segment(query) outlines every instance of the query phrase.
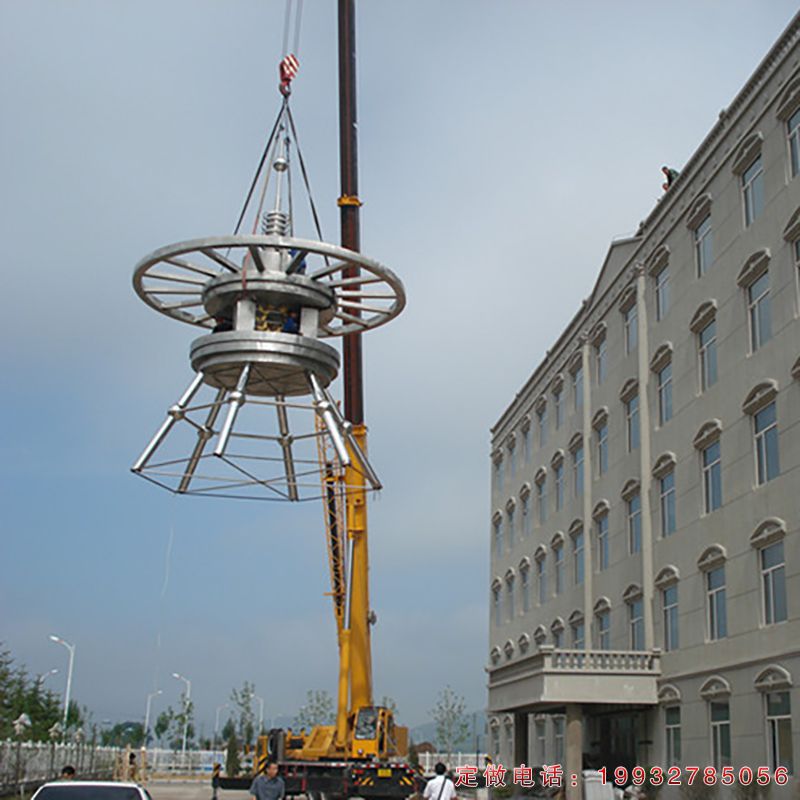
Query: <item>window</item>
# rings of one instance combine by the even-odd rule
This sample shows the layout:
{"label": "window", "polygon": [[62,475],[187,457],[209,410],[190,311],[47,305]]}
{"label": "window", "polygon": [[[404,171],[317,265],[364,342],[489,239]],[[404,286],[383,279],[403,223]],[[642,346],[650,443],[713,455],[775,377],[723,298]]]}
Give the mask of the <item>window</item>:
{"label": "window", "polygon": [[756,473],[757,485],[761,485],[774,478],[779,474],[778,435],[775,401],[773,401],[754,415],[755,446],[756,460]]}
{"label": "window", "polygon": [[546,602],[547,596],[547,580],[545,558],[537,559],[536,565],[537,573],[538,601],[541,606]]}
{"label": "window", "polygon": [[635,303],[632,306],[623,312],[623,320],[625,347],[626,355],[632,353],[636,348],[638,339],[637,322],[637,309]]}
{"label": "window", "polygon": [[563,392],[559,390],[553,393],[555,412],[555,424],[556,430],[560,429],[562,425],[564,416],[563,397]]}
{"label": "window", "polygon": [[564,585],[564,558],[563,547],[560,543],[558,546],[554,546],[553,549],[555,565],[555,594],[559,594],[563,591]]}
{"label": "window", "polygon": [[493,725],[491,729],[492,747],[492,751],[494,756],[494,760],[500,762],[500,734],[498,725]]}
{"label": "window", "polygon": [[507,609],[507,615],[508,621],[513,621],[515,614],[515,606],[514,583],[513,577],[506,578]]}
{"label": "window", "polygon": [[661,529],[662,537],[665,537],[673,533],[676,529],[676,499],[674,471],[671,470],[659,479],[660,509]]}
{"label": "window", "polygon": [[724,766],[731,766],[731,745],[729,704],[726,700],[721,702],[710,702],[710,709],[712,749],[712,756],[713,766],[719,769]]}
{"label": "window", "polygon": [[716,321],[712,320],[698,333],[698,344],[700,371],[700,376],[701,390],[705,391],[717,382],[717,354]]}
{"label": "window", "polygon": [[509,549],[513,548],[515,532],[514,527],[514,510],[512,506],[507,509],[507,527],[508,535],[507,533],[508,545]]}
{"label": "window", "polygon": [[794,178],[800,171],[800,108],[787,119],[787,133],[789,146],[791,175]]}
{"label": "window", "polygon": [[604,609],[596,614],[598,649],[606,650],[610,650],[610,610]]}
{"label": "window", "polygon": [[511,479],[515,478],[516,471],[516,467],[515,448],[509,446],[508,450],[509,470]]}
{"label": "window", "polygon": [[583,583],[584,577],[584,536],[582,530],[578,530],[572,535],[573,545],[574,573],[574,580],[576,585]]}
{"label": "window", "polygon": [[761,568],[763,595],[764,623],[768,625],[787,620],[787,606],[783,541],[779,541],[771,545],[762,548],[759,553]]}
{"label": "window", "polygon": [[563,640],[564,636],[563,627],[555,627],[555,625],[552,629],[553,643],[554,648],[558,649],[563,647]]}
{"label": "window", "polygon": [[657,372],[657,387],[659,414],[659,424],[663,425],[672,418],[672,364],[670,362]]}
{"label": "window", "polygon": [[700,277],[706,273],[713,260],[713,239],[711,229],[711,217],[709,213],[698,225],[694,231],[694,242],[696,266],[698,277]]}
{"label": "window", "polygon": [[597,448],[598,470],[598,475],[602,475],[606,473],[608,469],[608,423],[604,422],[595,430]]}
{"label": "window", "polygon": [[502,611],[501,590],[501,586],[495,586],[492,588],[494,617],[494,624],[499,627],[502,623]]}
{"label": "window", "polygon": [[706,583],[708,614],[708,640],[718,640],[727,636],[727,622],[725,576],[725,567],[722,565],[713,569],[708,570],[706,574]]}
{"label": "window", "polygon": [[555,503],[556,511],[563,509],[564,495],[564,473],[563,462],[558,462],[554,467],[555,493]]}
{"label": "window", "polygon": [[574,408],[577,411],[581,409],[583,405],[583,371],[582,367],[578,367],[572,374]]}
{"label": "window", "polygon": [[565,718],[562,716],[553,716],[554,747],[554,763],[559,764],[563,764],[565,759],[565,751],[564,747],[565,735]]}
{"label": "window", "polygon": [[580,498],[583,494],[584,485],[583,476],[583,466],[584,462],[583,453],[583,447],[579,446],[572,452],[573,470],[573,484],[575,491],[575,496]]}
{"label": "window", "polygon": [[609,564],[609,541],[608,514],[604,513],[596,519],[597,552],[598,556],[598,570],[602,571],[608,568]]}
{"label": "window", "polygon": [[721,453],[719,439],[701,450],[703,482],[704,512],[708,514],[719,508],[722,503],[721,472]]}
{"label": "window", "polygon": [[538,505],[539,523],[544,524],[547,517],[547,503],[546,478],[542,477],[536,484],[537,499]]}
{"label": "window", "polygon": [[669,309],[670,300],[669,281],[669,271],[668,267],[663,267],[655,276],[656,319],[660,321],[665,317]]}
{"label": "window", "polygon": [[667,587],[662,590],[663,623],[664,631],[664,651],[670,651],[677,649],[679,645],[678,604],[678,588],[677,583]]}
{"label": "window", "polygon": [[523,614],[529,612],[531,607],[530,578],[530,572],[528,568],[520,570]]}
{"label": "window", "polygon": [[640,553],[641,549],[641,498],[638,491],[626,501],[627,522],[629,549],[630,554]]}
{"label": "window", "polygon": [[523,458],[526,465],[530,460],[531,449],[530,446],[530,427],[524,428],[522,433],[523,445]]}
{"label": "window", "polygon": [[522,533],[523,537],[529,537],[531,533],[530,495],[526,493],[521,497],[522,513]]}
{"label": "window", "polygon": [[639,447],[640,436],[639,415],[639,400],[638,393],[628,399],[625,403],[625,409],[627,436],[627,443],[628,451],[631,452]]}
{"label": "window", "polygon": [[770,766],[773,771],[779,767],[785,767],[789,774],[793,774],[793,753],[790,696],[789,691],[766,692],[766,701],[767,729]]}
{"label": "window", "polygon": [[534,724],[535,732],[536,745],[538,757],[538,761],[541,765],[546,763],[546,724],[544,719],[536,719]]}
{"label": "window", "polygon": [[680,706],[670,706],[665,709],[665,728],[666,750],[666,766],[672,766],[679,765],[681,761],[681,745]]}
{"label": "window", "polygon": [[747,289],[748,315],[750,331],[750,339],[751,351],[755,352],[768,341],[772,335],[770,298],[769,291],[769,272],[764,272],[761,276],[751,283]]}
{"label": "window", "polygon": [[643,608],[643,601],[640,596],[628,602],[628,611],[630,642],[630,648],[633,650],[644,650],[644,631]]}
{"label": "window", "polygon": [[[494,521],[494,531],[495,553],[496,556],[502,556],[503,552],[503,525],[502,516],[499,515]],[[496,513],[500,515],[500,511]]]}
{"label": "window", "polygon": [[538,430],[539,446],[542,447],[546,445],[547,441],[547,411],[546,406],[543,406],[536,411],[537,424]]}
{"label": "window", "polygon": [[601,384],[605,381],[607,370],[607,345],[605,335],[595,345],[595,370],[597,385]]}
{"label": "window", "polygon": [[749,226],[762,212],[764,204],[763,169],[762,158],[760,154],[742,174],[741,178],[744,212],[745,227]]}
{"label": "window", "polygon": [[571,626],[572,632],[572,649],[584,649],[585,645],[585,627],[582,619],[573,622]]}

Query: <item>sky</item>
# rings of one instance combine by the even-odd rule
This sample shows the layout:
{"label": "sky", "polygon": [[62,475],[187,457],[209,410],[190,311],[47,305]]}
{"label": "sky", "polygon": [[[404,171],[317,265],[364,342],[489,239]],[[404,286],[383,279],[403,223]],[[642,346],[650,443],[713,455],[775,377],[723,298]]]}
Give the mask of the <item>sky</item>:
{"label": "sky", "polygon": [[[47,637],[56,633],[77,645],[73,695],[100,722],[143,718],[146,693],[161,688],[153,713],[180,702],[175,670],[190,678],[199,724],[210,735],[216,710],[244,680],[253,681],[270,717],[294,714],[309,689],[335,690],[337,660],[321,508],[175,497],[131,475],[128,469],[189,379],[190,328],[147,309],[131,288],[132,267],[142,256],[167,243],[231,231],[280,100],[276,87],[285,5],[281,0],[116,0],[3,0],[0,6],[0,241],[3,245],[0,362],[4,430],[0,439],[0,641],[35,674],[61,668],[48,685],[63,692],[67,653]],[[590,291],[612,237],[633,232],[661,194],[661,164],[681,168],[798,9],[786,0],[674,0],[664,3],[533,0],[360,0],[357,17],[359,145],[363,252],[392,268],[405,283],[409,303],[400,318],[364,337],[365,399],[371,458],[386,487],[369,505],[375,695],[395,698],[403,724],[421,724],[448,683],[474,709],[485,707],[489,584],[489,430]],[[327,240],[337,242],[338,155],[336,17],[334,0],[305,0],[292,106]]]}

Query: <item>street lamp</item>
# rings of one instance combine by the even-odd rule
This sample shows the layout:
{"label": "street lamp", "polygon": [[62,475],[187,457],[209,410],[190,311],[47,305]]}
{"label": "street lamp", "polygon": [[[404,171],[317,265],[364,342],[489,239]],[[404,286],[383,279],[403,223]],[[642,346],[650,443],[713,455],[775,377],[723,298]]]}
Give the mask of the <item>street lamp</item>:
{"label": "street lamp", "polygon": [[66,735],[69,705],[73,672],[74,658],[76,646],[69,643],[61,637],[54,635],[50,635],[49,639],[54,642],[65,646],[69,652],[69,662],[64,704],[63,725],[64,732]]}
{"label": "street lamp", "polygon": [[257,736],[261,735],[263,727],[264,711],[264,698],[254,695],[253,694],[254,699],[259,702],[260,711],[259,712],[259,721],[258,725]]}
{"label": "street lamp", "polygon": [[143,747],[146,748],[149,729],[151,706],[151,702],[153,698],[162,694],[162,690],[160,689],[147,695],[145,721],[144,728]]}
{"label": "street lamp", "polygon": [[225,703],[217,707],[216,711],[214,733],[214,749],[217,749],[219,722],[220,712],[226,708],[230,708],[230,703]]}
{"label": "street lamp", "polygon": [[58,673],[60,671],[56,668],[55,668],[48,671],[37,676],[36,681],[37,684],[41,684],[43,685],[47,678]]}
{"label": "street lamp", "polygon": [[183,681],[186,685],[186,694],[184,700],[184,727],[182,745],[182,753],[185,757],[186,750],[188,727],[188,711],[191,694],[191,681],[180,674],[176,672],[172,674],[173,678]]}

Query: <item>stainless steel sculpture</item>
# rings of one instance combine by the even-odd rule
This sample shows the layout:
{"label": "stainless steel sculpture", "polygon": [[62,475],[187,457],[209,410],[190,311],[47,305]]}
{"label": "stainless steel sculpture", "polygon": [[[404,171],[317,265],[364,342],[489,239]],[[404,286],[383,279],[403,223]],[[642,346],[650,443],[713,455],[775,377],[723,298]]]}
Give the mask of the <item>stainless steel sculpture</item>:
{"label": "stainless steel sculpture", "polygon": [[[149,306],[173,318],[208,330],[191,344],[190,359],[195,375],[131,470],[176,493],[293,501],[321,497],[319,469],[343,473],[344,466],[356,467],[376,490],[381,485],[329,391],[340,365],[339,350],[322,340],[379,327],[400,313],[406,302],[402,283],[391,270],[357,252],[320,241],[294,238],[292,215],[282,207],[292,208],[289,154],[288,132],[272,162],[276,183],[274,208],[263,215],[259,207],[253,224],[262,228],[261,234],[219,236],[188,241],[161,248],[141,260],[134,270],[134,290]],[[272,170],[267,170],[261,194],[262,204]],[[289,127],[275,124],[280,133]],[[288,191],[282,192],[285,177]]]}

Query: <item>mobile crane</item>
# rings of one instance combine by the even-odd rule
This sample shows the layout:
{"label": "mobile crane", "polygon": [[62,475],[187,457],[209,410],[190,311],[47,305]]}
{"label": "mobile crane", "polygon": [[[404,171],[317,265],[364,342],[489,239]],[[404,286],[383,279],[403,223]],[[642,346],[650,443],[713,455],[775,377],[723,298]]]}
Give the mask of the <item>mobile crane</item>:
{"label": "mobile crane", "polygon": [[[274,729],[258,738],[252,763],[256,774],[271,760],[277,761],[288,794],[401,798],[416,791],[419,775],[408,762],[408,730],[396,724],[392,709],[374,703],[370,629],[376,618],[369,605],[367,491],[381,486],[367,459],[367,430],[364,417],[361,333],[396,316],[406,303],[402,283],[390,270],[360,254],[356,105],[355,0],[338,0],[340,119],[341,246],[294,238],[289,154],[292,131],[318,235],[322,239],[287,101],[298,60],[290,53],[281,62],[281,92],[285,100],[233,235],[193,240],[161,248],[138,262],[133,285],[146,304],[167,315],[207,330],[191,346],[191,362],[196,375],[131,470],[178,494],[250,497],[258,489],[270,499],[300,500],[307,459],[297,459],[297,446],[315,440],[325,526],[339,661],[335,723],[298,731]],[[252,235],[238,233],[264,163],[268,176],[275,170],[276,192],[274,210],[261,214],[269,177],[265,178]],[[272,407],[277,412],[278,436],[238,429],[243,405],[256,412]],[[339,354],[321,339],[338,335],[343,337],[343,414],[326,390],[338,371]],[[299,435],[289,432],[289,413],[301,409],[313,410],[315,432]],[[181,428],[189,432],[189,457],[166,457],[163,450]],[[256,474],[256,466],[283,460],[283,478]],[[251,777],[221,776],[221,788],[248,788]],[[279,445],[281,457],[261,456],[246,448],[267,443]],[[209,403],[194,400],[209,389],[215,393]],[[321,269],[311,267],[312,257],[325,261]],[[294,398],[312,396],[310,405]],[[230,468],[230,475],[220,476],[221,468]]]}

